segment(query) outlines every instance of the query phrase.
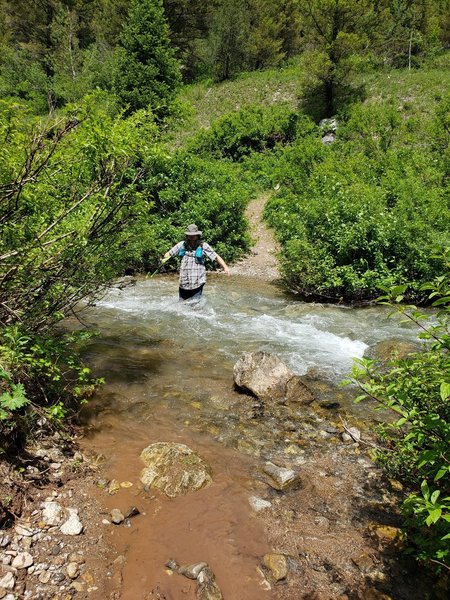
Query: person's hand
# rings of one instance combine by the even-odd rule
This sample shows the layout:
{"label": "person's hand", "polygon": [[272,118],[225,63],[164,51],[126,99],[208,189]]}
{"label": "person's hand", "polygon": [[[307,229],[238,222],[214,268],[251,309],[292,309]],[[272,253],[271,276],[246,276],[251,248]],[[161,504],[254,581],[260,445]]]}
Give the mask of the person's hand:
{"label": "person's hand", "polygon": [[163,265],[170,259],[170,255],[169,257],[163,257],[161,260],[161,265]]}
{"label": "person's hand", "polygon": [[231,276],[231,272],[229,268],[227,267],[223,269],[225,270],[224,271],[225,275],[230,276]]}

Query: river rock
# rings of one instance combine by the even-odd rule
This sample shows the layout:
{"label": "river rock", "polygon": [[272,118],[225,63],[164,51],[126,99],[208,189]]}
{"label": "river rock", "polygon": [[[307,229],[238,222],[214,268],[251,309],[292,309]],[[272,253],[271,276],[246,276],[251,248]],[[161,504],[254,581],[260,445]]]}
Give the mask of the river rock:
{"label": "river rock", "polygon": [[266,462],[262,469],[264,473],[269,476],[268,482],[270,486],[279,491],[284,491],[299,484],[300,482],[300,476],[294,471],[274,464],[270,462]]}
{"label": "river rock", "polygon": [[210,467],[186,445],[168,442],[157,442],[144,449],[140,456],[146,466],[140,474],[140,479],[143,484],[160,490],[169,497],[174,497],[198,490],[211,483]]}
{"label": "river rock", "polygon": [[22,569],[30,567],[33,563],[34,561],[32,555],[27,552],[21,552],[17,554],[17,556],[13,559],[12,566],[13,567],[18,569]]}
{"label": "river rock", "polygon": [[361,438],[361,432],[355,427],[351,427],[344,431],[341,435],[342,440],[344,443],[359,442]]}
{"label": "river rock", "polygon": [[256,496],[250,496],[249,499],[249,503],[251,507],[255,512],[259,512],[272,506],[271,502],[268,501],[263,499]]}
{"label": "river rock", "polygon": [[189,565],[183,565],[178,568],[178,573],[183,575],[188,578],[196,580],[201,571],[209,565],[205,562],[201,562]]}
{"label": "river rock", "polygon": [[119,524],[123,522],[125,518],[124,516],[119,509],[112,509],[111,513],[111,519],[112,523],[117,524]]}
{"label": "river rock", "polygon": [[9,572],[7,572],[4,576],[0,578],[0,588],[2,588],[6,590],[13,590],[15,585],[15,579],[13,573]]}
{"label": "river rock", "polygon": [[35,532],[31,527],[29,524],[20,524],[20,523],[15,526],[15,530],[17,534],[25,537],[29,537],[33,536]]}
{"label": "river rock", "polygon": [[42,516],[43,521],[46,525],[53,526],[59,525],[62,518],[62,508],[60,504],[54,501],[46,501],[41,504],[41,508],[43,509]]}
{"label": "river rock", "polygon": [[288,573],[288,563],[287,558],[284,554],[274,553],[269,553],[264,556],[263,560],[265,565],[270,571],[272,577],[275,581],[279,581],[286,578]]}
{"label": "river rock", "polygon": [[197,600],[223,600],[223,596],[220,589],[215,580],[214,575],[210,568],[208,566],[203,569],[200,572],[197,579],[197,585],[196,596]]}
{"label": "river rock", "polygon": [[250,392],[263,401],[274,401],[278,403],[295,402],[303,404],[310,404],[314,399],[312,393],[302,381],[275,355],[261,351],[250,353],[244,353],[234,366],[234,381],[236,386],[242,390]]}
{"label": "river rock", "polygon": [[79,572],[79,566],[76,562],[72,562],[67,565],[66,570],[67,574],[70,579],[74,579],[78,576]]}
{"label": "river rock", "polygon": [[60,531],[65,535],[72,535],[70,536],[79,535],[83,530],[83,526],[79,518],[78,514],[78,510],[74,508],[68,508],[67,510],[69,514],[68,518],[63,524],[60,528]]}

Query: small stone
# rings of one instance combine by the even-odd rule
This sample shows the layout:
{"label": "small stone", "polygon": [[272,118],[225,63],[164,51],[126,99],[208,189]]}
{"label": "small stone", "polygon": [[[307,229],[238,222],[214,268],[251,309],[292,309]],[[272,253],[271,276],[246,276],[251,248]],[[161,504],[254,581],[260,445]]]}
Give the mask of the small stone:
{"label": "small stone", "polygon": [[84,585],[80,582],[75,581],[71,583],[70,588],[71,588],[78,592],[83,592],[84,590]]}
{"label": "small stone", "polygon": [[124,515],[125,519],[127,519],[131,518],[140,514],[140,513],[139,509],[135,506],[130,506]]}
{"label": "small stone", "polygon": [[351,427],[344,431],[341,435],[342,440],[345,443],[355,442],[359,442],[361,438],[361,432],[355,427]]}
{"label": "small stone", "polygon": [[12,561],[12,557],[10,556],[3,556],[1,560],[1,563],[4,565],[10,565]]}
{"label": "small stone", "polygon": [[83,530],[83,526],[78,516],[78,510],[73,508],[68,508],[67,510],[69,513],[69,517],[63,524],[60,528],[60,531],[65,535],[79,535]]}
{"label": "small stone", "polygon": [[32,555],[27,552],[20,552],[14,559],[12,563],[13,568],[22,569],[30,567],[33,563],[34,561]]}
{"label": "small stone", "polygon": [[65,577],[64,573],[60,572],[57,572],[53,574],[53,582],[54,584],[58,584],[62,583],[65,579]]}
{"label": "small stone", "polygon": [[169,559],[165,564],[165,566],[174,571],[177,571],[179,567],[178,563],[173,559]]}
{"label": "small stone", "polygon": [[0,588],[4,588],[6,590],[13,590],[15,585],[15,579],[13,573],[9,572],[7,572],[4,576],[0,578]]}
{"label": "small stone", "polygon": [[264,473],[268,475],[271,478],[268,482],[270,486],[277,490],[282,491],[292,487],[300,482],[299,475],[293,471],[293,470],[278,466],[268,461],[263,468]]}
{"label": "small stone", "polygon": [[69,555],[68,560],[69,564],[71,562],[77,563],[79,565],[84,564],[85,560],[84,555],[80,552],[74,552]]}
{"label": "small stone", "polygon": [[58,545],[54,545],[56,546],[53,546],[51,552],[53,556],[56,556],[60,554],[61,550],[61,549]]}
{"label": "small stone", "polygon": [[79,566],[76,562],[72,562],[67,565],[67,566],[66,570],[67,574],[70,579],[74,579],[78,576],[79,572]]}
{"label": "small stone", "polygon": [[106,519],[102,519],[102,524],[106,525],[110,525],[111,523],[110,521]]}
{"label": "small stone", "polygon": [[250,496],[249,499],[249,503],[251,507],[255,512],[259,512],[272,506],[271,502],[268,501],[263,499],[256,496]]}
{"label": "small stone", "polygon": [[124,481],[120,483],[120,487],[125,489],[129,488],[133,486],[133,483],[129,481]]}
{"label": "small stone", "polygon": [[362,554],[352,557],[352,561],[358,568],[363,574],[371,570],[375,566],[372,559],[367,553],[362,553]]}
{"label": "small stone", "polygon": [[7,547],[11,541],[9,536],[5,534],[6,535],[0,535],[0,547],[3,548]]}
{"label": "small stone", "polygon": [[124,516],[119,509],[112,509],[111,513],[111,519],[112,523],[117,524],[119,524],[123,522],[125,517]]}
{"label": "small stone", "polygon": [[210,568],[207,566],[200,571],[197,580],[197,585],[196,596],[197,600],[223,600],[223,596],[220,589],[215,581],[214,575]]}
{"label": "small stone", "polygon": [[43,508],[42,516],[44,524],[52,526],[56,526],[59,525],[62,518],[62,508],[60,504],[51,500],[50,502],[45,502],[41,504],[41,508]]}
{"label": "small stone", "polygon": [[271,553],[265,555],[263,559],[265,565],[270,571],[272,576],[275,581],[279,581],[286,578],[288,571],[288,566],[287,557],[283,554],[275,553]]}
{"label": "small stone", "polygon": [[4,597],[7,595],[7,591],[3,588],[0,588],[0,599],[6,598]]}
{"label": "small stone", "polygon": [[38,579],[40,583],[45,584],[49,583],[51,576],[51,572],[47,571],[44,571],[40,573]]}
{"label": "small stone", "polygon": [[109,484],[108,488],[108,492],[111,496],[112,495],[116,493],[120,490],[120,483],[115,479],[113,479]]}
{"label": "small stone", "polygon": [[25,537],[29,537],[33,536],[35,532],[34,531],[30,526],[29,524],[25,525],[26,524],[18,524],[15,526],[15,530],[18,535],[21,535]]}
{"label": "small stone", "polygon": [[204,562],[199,562],[201,563],[197,563],[189,565],[184,565],[178,568],[178,573],[188,578],[196,580],[198,576],[202,570],[209,566]]}

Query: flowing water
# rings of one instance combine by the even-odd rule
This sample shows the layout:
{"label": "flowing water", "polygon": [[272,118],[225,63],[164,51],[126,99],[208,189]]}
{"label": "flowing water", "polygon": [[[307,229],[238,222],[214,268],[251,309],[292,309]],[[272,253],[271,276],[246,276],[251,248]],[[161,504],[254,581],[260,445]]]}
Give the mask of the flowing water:
{"label": "flowing water", "polygon": [[[133,487],[121,489],[116,495],[102,499],[108,509],[136,504],[143,514],[133,520],[131,528],[109,528],[107,534],[125,556],[122,598],[195,598],[195,583],[178,575],[168,575],[163,564],[172,557],[183,563],[206,561],[212,566],[226,599],[249,600],[279,597],[266,588],[257,564],[270,549],[262,522],[252,514],[247,497],[264,492],[264,485],[255,475],[262,460],[289,457],[290,464],[301,466],[308,451],[308,439],[316,436],[320,423],[338,423],[337,410],[367,423],[373,418],[372,407],[352,405],[352,390],[342,391],[335,386],[348,373],[353,359],[373,352],[384,340],[414,341],[415,332],[378,307],[360,309],[300,303],[287,298],[277,287],[252,279],[211,275],[200,304],[180,303],[177,296],[177,281],[172,276],[137,281],[136,285],[111,289],[83,318],[101,334],[91,343],[86,357],[96,374],[107,380],[85,414],[87,437],[85,446],[105,456],[108,477],[133,483]],[[233,390],[233,365],[242,352],[259,350],[275,353],[298,374],[309,374],[313,389],[320,401],[335,401],[333,410],[317,407],[314,417],[302,415],[302,431],[291,425],[300,415],[257,415],[259,409],[254,398],[243,396]],[[204,490],[173,500],[142,490],[139,482],[141,449],[156,441],[174,441],[187,444],[212,466],[214,484]]]}

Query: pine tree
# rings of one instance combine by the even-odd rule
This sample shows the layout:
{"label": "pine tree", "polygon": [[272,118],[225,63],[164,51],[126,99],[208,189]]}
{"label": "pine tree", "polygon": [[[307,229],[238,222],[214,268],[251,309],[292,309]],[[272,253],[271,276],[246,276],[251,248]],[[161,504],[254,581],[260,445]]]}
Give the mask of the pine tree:
{"label": "pine tree", "polygon": [[162,0],[134,0],[131,5],[128,20],[121,34],[117,55],[115,81],[115,90],[123,106],[127,106],[130,113],[142,108],[150,108],[159,120],[164,117],[181,81],[179,64],[174,55],[174,51],[170,44],[167,20],[165,18]]}
{"label": "pine tree", "polygon": [[244,70],[247,64],[246,47],[249,31],[249,13],[245,6],[241,0],[222,0],[222,4],[217,11],[214,16],[211,28],[210,42],[211,52],[210,57],[215,76],[220,81],[230,78],[238,72]]}

